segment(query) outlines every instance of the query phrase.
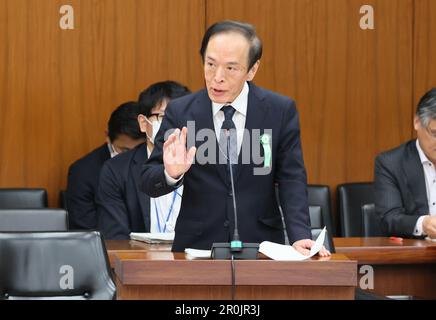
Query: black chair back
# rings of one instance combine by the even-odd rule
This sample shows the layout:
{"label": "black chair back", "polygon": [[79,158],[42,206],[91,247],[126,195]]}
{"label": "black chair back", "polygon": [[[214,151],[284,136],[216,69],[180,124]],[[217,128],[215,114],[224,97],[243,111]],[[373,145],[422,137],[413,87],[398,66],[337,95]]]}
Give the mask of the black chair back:
{"label": "black chair back", "polygon": [[47,232],[60,231],[68,231],[68,215],[66,210],[62,209],[0,209],[0,232],[34,232],[43,231]]}
{"label": "black chair back", "polygon": [[48,206],[47,195],[47,191],[44,189],[20,188],[0,188],[0,209],[26,209],[45,208]]}
{"label": "black chair back", "polygon": [[332,217],[330,188],[326,185],[313,185],[309,184],[307,188],[308,192],[308,202],[309,206],[317,206],[321,207],[321,210],[323,225],[327,227],[327,229],[332,236],[336,236],[336,229],[334,225]]}
{"label": "black chair back", "polygon": [[382,230],[381,221],[380,217],[376,214],[375,207],[376,206],[372,203],[370,204],[366,204],[361,207],[362,215],[363,233],[364,237],[376,237],[385,236],[385,235]]}
{"label": "black chair back", "polygon": [[62,189],[59,193],[59,208],[61,208],[67,210],[68,210],[67,205],[67,191],[63,190]]}
{"label": "black chair back", "polygon": [[341,235],[344,237],[361,237],[364,235],[363,230],[361,207],[365,204],[374,202],[374,188],[372,182],[364,182],[362,183],[351,183],[343,184],[338,186],[338,193],[339,213],[341,221]]}
{"label": "black chair back", "polygon": [[114,299],[116,291],[114,283],[111,278],[111,273],[106,250],[99,232],[87,232],[41,233],[0,233],[0,299],[18,300],[27,299],[72,299],[81,300],[94,299],[101,300]]}

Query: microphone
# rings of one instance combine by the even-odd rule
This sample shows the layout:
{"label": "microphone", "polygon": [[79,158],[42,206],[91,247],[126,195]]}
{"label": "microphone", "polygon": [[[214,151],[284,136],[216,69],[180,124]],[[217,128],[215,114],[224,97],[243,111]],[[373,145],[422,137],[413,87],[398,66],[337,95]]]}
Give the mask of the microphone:
{"label": "microphone", "polygon": [[223,260],[233,259],[246,260],[256,260],[259,247],[259,243],[243,243],[240,239],[238,229],[238,218],[237,211],[235,190],[233,172],[233,166],[230,155],[230,129],[235,127],[234,126],[231,120],[225,120],[221,128],[225,130],[227,149],[227,164],[229,168],[232,193],[234,220],[234,227],[232,239],[230,243],[213,243],[211,251],[211,255],[212,259]]}

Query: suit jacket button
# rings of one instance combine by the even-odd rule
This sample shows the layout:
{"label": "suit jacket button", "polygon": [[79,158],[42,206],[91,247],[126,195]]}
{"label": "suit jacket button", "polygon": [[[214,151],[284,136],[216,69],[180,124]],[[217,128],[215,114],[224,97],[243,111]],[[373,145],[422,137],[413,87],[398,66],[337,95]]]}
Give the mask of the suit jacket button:
{"label": "suit jacket button", "polygon": [[231,197],[233,196],[232,191],[231,192],[230,190],[228,195]]}
{"label": "suit jacket button", "polygon": [[229,221],[226,220],[224,223],[224,227],[227,227],[225,228],[229,227]]}

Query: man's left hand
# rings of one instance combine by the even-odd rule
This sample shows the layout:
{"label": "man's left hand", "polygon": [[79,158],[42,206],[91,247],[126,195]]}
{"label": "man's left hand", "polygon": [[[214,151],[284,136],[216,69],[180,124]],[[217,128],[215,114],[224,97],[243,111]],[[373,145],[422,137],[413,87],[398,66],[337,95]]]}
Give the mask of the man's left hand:
{"label": "man's left hand", "polygon": [[[298,241],[294,242],[292,246],[299,252],[304,255],[310,255],[310,250],[315,243],[316,242],[310,239],[303,239]],[[327,257],[331,255],[331,253],[323,246],[319,252],[318,253],[319,256],[323,257]]]}

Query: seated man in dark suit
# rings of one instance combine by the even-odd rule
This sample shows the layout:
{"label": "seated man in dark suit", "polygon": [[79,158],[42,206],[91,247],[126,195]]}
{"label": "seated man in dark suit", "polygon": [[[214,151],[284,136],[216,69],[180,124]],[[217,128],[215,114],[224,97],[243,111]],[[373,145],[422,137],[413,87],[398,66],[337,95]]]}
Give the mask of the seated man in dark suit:
{"label": "seated man in dark suit", "polygon": [[129,102],[119,106],[112,114],[108,122],[107,142],[75,162],[70,167],[68,172],[67,195],[67,206],[69,214],[69,225],[70,229],[96,229],[97,225],[97,209],[95,199],[97,192],[98,182],[101,169],[105,161],[118,154],[133,148],[145,141],[145,135],[139,130],[137,122],[138,110],[138,104],[135,102]]}
{"label": "seated man in dark suit", "polygon": [[407,237],[420,237],[427,236],[431,238],[436,238],[436,172],[435,168],[436,162],[436,89],[432,89],[423,96],[418,104],[414,120],[414,127],[418,137],[392,150],[380,154],[375,161],[375,205],[377,213],[381,218],[384,229],[389,235]]}
{"label": "seated man in dark suit", "polygon": [[[183,251],[187,248],[210,249],[214,242],[231,242],[235,223],[233,211],[233,193],[230,181],[230,168],[234,169],[235,193],[237,204],[239,233],[241,241],[259,243],[266,240],[283,243],[284,237],[281,217],[275,195],[275,183],[279,185],[280,200],[284,215],[289,240],[295,249],[307,255],[314,243],[311,239],[310,222],[307,198],[307,181],[301,148],[299,118],[294,100],[259,87],[251,83],[258,69],[262,52],[262,44],[252,25],[233,21],[222,21],[211,26],[204,35],[200,52],[202,57],[206,88],[200,91],[173,101],[169,104],[160,130],[157,136],[154,151],[144,167],[141,178],[142,190],[152,197],[158,197],[171,192],[183,184],[184,188],[183,200],[175,232],[172,251]],[[249,150],[264,150],[264,158]],[[328,256],[329,252],[323,248],[319,255]],[[167,139],[166,134],[175,129]],[[230,139],[229,153],[226,146]]]}
{"label": "seated man in dark suit", "polygon": [[173,232],[179,211],[183,189],[179,188],[170,194],[157,198],[151,199],[139,189],[141,172],[144,163],[154,148],[154,139],[164,115],[165,108],[170,100],[183,96],[190,92],[187,88],[173,81],[166,81],[151,85],[139,95],[139,114],[137,122],[138,127],[147,137],[146,143],[142,143],[134,149],[107,161],[101,171],[97,200],[99,221],[97,226],[106,239],[129,239],[130,232]]}

